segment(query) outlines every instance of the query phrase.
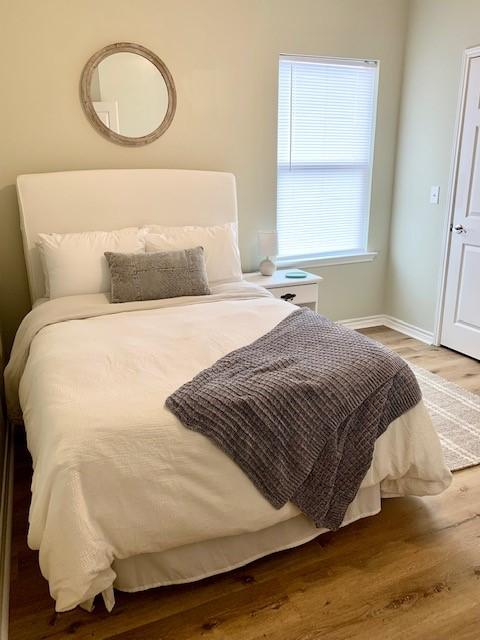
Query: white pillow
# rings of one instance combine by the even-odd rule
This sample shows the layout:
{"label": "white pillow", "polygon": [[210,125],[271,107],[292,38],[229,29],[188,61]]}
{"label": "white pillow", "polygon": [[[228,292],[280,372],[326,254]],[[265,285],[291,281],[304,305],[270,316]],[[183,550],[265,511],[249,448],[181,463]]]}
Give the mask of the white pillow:
{"label": "white pillow", "polygon": [[204,250],[208,279],[210,284],[215,284],[242,280],[241,264],[237,238],[237,223],[226,223],[228,224],[206,227],[196,226],[168,227],[157,225],[150,225],[145,228],[147,234],[145,238],[147,252],[189,249],[202,246]]}
{"label": "white pillow", "polygon": [[37,243],[40,252],[45,278],[46,294],[50,299],[66,296],[106,292],[110,290],[110,275],[107,262],[104,256],[105,251],[133,253],[145,252],[144,232],[136,227],[112,231],[98,231],[62,234],[54,233],[39,233]]}

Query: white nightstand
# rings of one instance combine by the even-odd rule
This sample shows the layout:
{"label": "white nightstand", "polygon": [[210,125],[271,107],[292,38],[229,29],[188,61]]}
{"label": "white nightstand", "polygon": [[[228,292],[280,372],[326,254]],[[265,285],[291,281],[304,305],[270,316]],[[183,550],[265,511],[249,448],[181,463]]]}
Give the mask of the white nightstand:
{"label": "white nightstand", "polygon": [[316,311],[318,310],[318,287],[323,277],[306,272],[308,276],[300,279],[286,278],[285,274],[289,271],[294,271],[294,269],[279,269],[271,276],[263,276],[259,272],[243,274],[245,280],[263,287],[271,291],[274,296],[289,301],[298,306],[306,306]]}

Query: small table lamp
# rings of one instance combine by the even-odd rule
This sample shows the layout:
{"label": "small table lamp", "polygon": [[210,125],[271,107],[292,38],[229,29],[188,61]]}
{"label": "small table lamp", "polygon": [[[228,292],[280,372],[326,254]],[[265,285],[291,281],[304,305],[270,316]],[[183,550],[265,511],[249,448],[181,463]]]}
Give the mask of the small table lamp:
{"label": "small table lamp", "polygon": [[276,231],[258,231],[258,242],[260,254],[266,258],[261,261],[259,267],[260,273],[265,276],[272,276],[276,269],[276,266],[274,262],[271,258],[275,258],[278,253],[278,239]]}

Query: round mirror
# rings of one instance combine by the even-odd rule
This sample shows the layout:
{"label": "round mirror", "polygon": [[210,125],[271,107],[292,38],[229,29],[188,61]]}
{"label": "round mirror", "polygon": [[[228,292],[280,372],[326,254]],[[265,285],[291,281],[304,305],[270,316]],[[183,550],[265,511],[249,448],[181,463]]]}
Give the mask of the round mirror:
{"label": "round mirror", "polygon": [[88,118],[97,130],[111,140],[120,144],[136,146],[150,143],[164,133],[172,121],[176,105],[176,93],[172,77],[164,63],[152,52],[140,45],[129,43],[116,43],[108,46],[93,55],[85,66],[81,81],[81,97],[83,106]]}

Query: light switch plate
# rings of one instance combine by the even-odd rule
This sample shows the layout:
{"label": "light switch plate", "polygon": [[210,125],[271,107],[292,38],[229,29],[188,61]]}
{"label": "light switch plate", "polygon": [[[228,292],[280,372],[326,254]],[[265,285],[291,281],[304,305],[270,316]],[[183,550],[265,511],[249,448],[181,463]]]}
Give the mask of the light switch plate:
{"label": "light switch plate", "polygon": [[430,195],[430,203],[433,204],[439,204],[439,202],[440,186],[436,185],[437,186],[431,186]]}

